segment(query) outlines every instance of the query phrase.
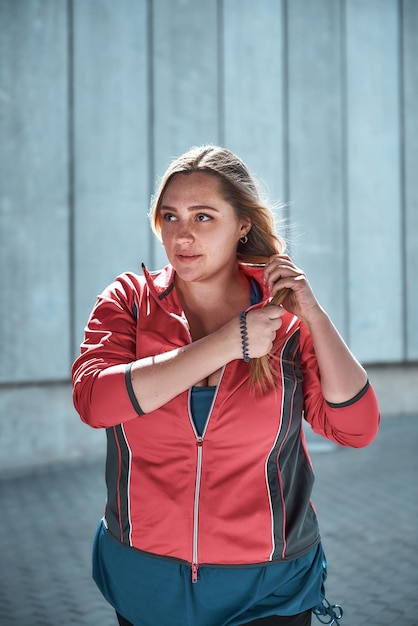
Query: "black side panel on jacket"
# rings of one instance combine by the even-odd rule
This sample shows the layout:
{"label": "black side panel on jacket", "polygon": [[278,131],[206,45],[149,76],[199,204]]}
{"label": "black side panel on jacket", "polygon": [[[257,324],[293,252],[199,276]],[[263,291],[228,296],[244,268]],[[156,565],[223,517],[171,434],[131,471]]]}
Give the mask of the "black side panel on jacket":
{"label": "black side panel on jacket", "polygon": [[[124,435],[122,425],[106,429],[107,441],[106,480],[108,497],[107,500],[105,517],[110,533],[120,541],[129,545],[129,541],[130,526],[128,508],[128,485],[130,465],[130,453]],[[113,469],[116,467],[120,468],[118,472]]]}

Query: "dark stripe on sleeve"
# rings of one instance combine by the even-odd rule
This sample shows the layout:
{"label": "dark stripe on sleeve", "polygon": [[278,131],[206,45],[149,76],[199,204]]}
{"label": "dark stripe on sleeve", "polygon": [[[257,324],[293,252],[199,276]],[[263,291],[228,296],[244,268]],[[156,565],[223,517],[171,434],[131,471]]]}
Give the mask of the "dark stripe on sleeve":
{"label": "dark stripe on sleeve", "polygon": [[128,394],[132,404],[134,408],[138,415],[145,415],[141,408],[138,402],[133,389],[132,384],[131,378],[131,374],[132,362],[126,366],[125,373],[125,381]]}
{"label": "dark stripe on sleeve", "polygon": [[365,386],[364,386],[362,390],[351,399],[347,401],[340,403],[332,403],[327,401],[327,404],[332,408],[342,408],[350,406],[354,404],[362,398],[366,393],[370,385],[369,381],[368,380]]}

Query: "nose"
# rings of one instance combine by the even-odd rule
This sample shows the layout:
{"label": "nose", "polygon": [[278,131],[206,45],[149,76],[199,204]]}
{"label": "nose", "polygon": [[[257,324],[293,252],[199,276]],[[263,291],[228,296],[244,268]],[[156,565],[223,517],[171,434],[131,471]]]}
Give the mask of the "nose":
{"label": "nose", "polygon": [[175,237],[177,241],[192,241],[194,239],[192,226],[188,220],[181,220],[177,223],[177,227]]}

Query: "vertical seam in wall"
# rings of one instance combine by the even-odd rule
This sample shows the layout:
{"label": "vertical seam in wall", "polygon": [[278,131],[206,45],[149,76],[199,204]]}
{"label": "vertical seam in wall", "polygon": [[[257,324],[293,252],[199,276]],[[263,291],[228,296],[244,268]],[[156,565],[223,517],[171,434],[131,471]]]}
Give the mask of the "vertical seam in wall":
{"label": "vertical seam in wall", "polygon": [[402,279],[401,277],[402,295],[401,297],[403,328],[402,339],[402,359],[407,362],[408,354],[407,346],[408,324],[407,289],[406,290],[407,281],[407,270],[406,225],[406,180],[405,157],[405,108],[404,85],[404,40],[403,33],[404,21],[403,0],[398,0],[398,60],[399,102],[399,156],[400,212],[401,226],[400,235],[401,255],[402,253],[401,263]]}
{"label": "vertical seam in wall", "polygon": [[67,117],[67,144],[68,166],[68,216],[69,248],[68,252],[69,256],[69,291],[68,295],[69,299],[69,350],[70,358],[74,357],[75,346],[76,300],[75,249],[75,192],[74,188],[75,182],[74,115],[74,11],[73,0],[67,0],[67,104],[68,108]]}
{"label": "vertical seam in wall", "polygon": [[342,204],[343,218],[342,222],[343,234],[343,276],[344,292],[343,319],[344,337],[349,345],[350,342],[350,290],[349,286],[350,274],[349,268],[350,252],[349,211],[348,161],[348,104],[347,100],[348,94],[347,50],[347,32],[346,9],[346,1],[342,0],[340,4],[340,45],[341,105],[341,170],[342,192]]}
{"label": "vertical seam in wall", "polygon": [[[154,95],[155,90],[154,81],[154,27],[153,0],[147,0],[146,8],[147,14],[147,96],[147,139],[148,169],[148,198],[150,199],[154,191],[155,181],[155,117],[154,106],[155,102]],[[156,253],[155,248],[158,242],[151,228],[148,228],[148,234],[149,256],[152,269],[155,269],[156,261]]]}
{"label": "vertical seam in wall", "polygon": [[217,72],[218,94],[217,100],[218,110],[218,138],[219,144],[223,146],[225,141],[225,78],[224,65],[225,61],[224,40],[224,13],[223,0],[217,0]]}
{"label": "vertical seam in wall", "polygon": [[289,251],[291,254],[291,245],[289,233],[291,229],[290,194],[290,166],[289,143],[289,64],[288,41],[288,19],[287,0],[282,0],[282,94],[282,114],[283,142],[282,146],[283,164],[283,202],[286,208],[285,225],[285,237],[288,242]]}

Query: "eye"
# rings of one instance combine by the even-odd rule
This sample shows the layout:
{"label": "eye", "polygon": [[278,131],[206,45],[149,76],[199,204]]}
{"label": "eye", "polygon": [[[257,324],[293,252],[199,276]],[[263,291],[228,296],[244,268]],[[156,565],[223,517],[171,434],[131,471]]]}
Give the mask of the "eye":
{"label": "eye", "polygon": [[170,213],[166,212],[168,213],[162,213],[161,216],[161,220],[169,222],[174,221],[177,219],[174,214]]}
{"label": "eye", "polygon": [[208,215],[203,213],[200,213],[196,215],[196,220],[200,222],[203,222],[208,221],[212,219],[212,217]]}

